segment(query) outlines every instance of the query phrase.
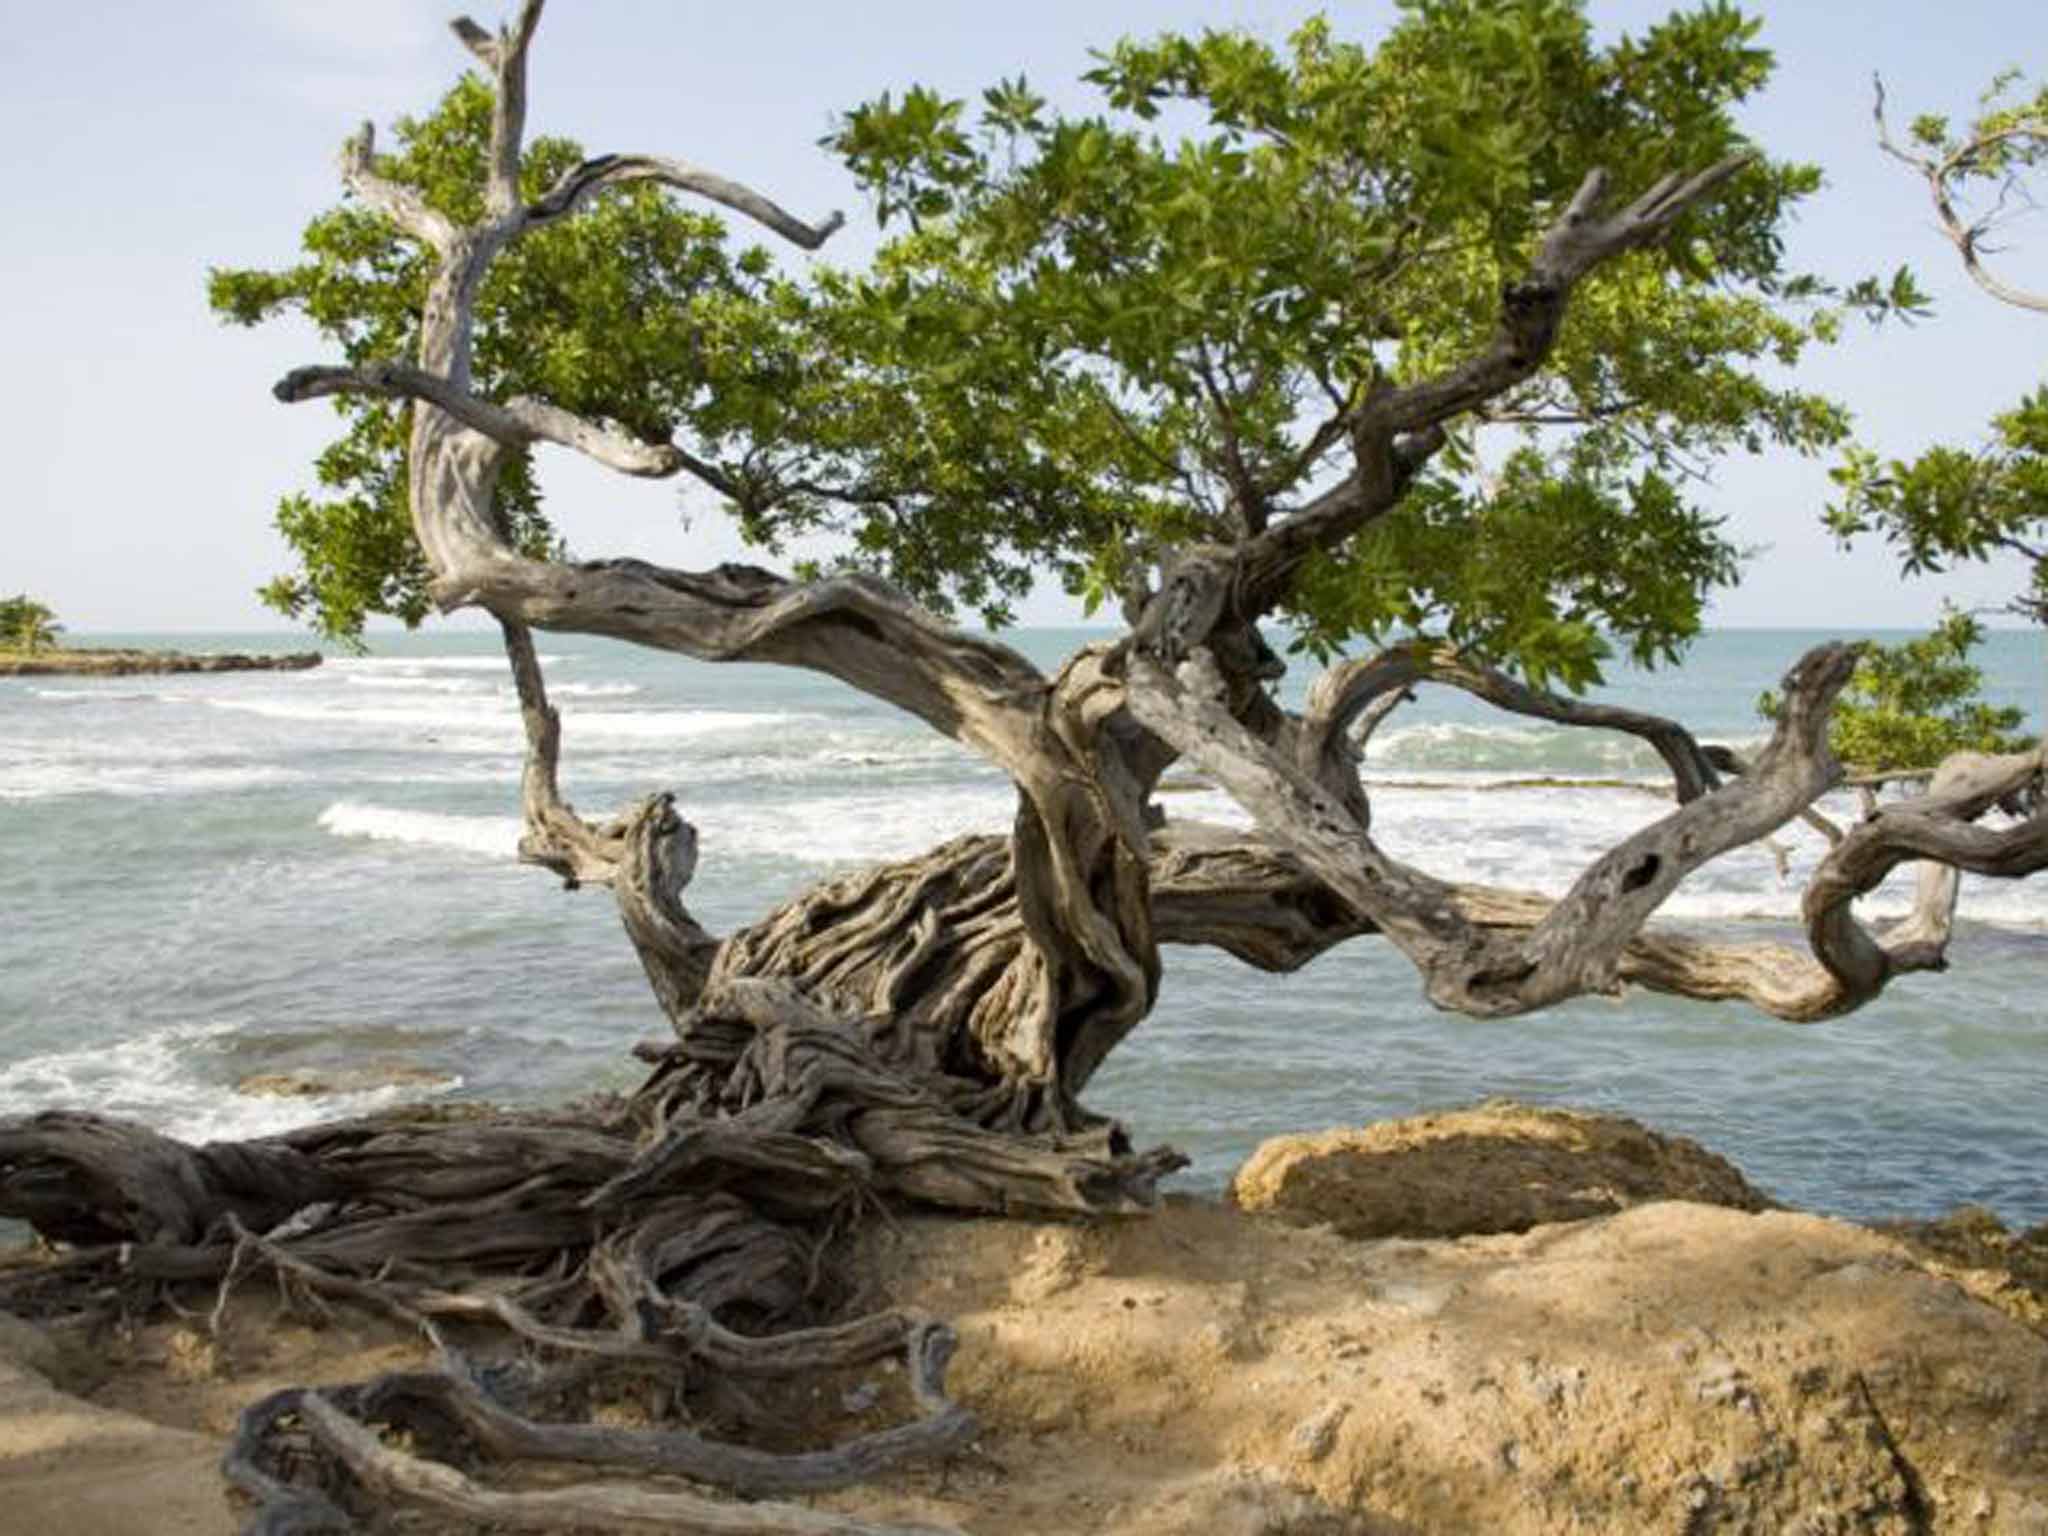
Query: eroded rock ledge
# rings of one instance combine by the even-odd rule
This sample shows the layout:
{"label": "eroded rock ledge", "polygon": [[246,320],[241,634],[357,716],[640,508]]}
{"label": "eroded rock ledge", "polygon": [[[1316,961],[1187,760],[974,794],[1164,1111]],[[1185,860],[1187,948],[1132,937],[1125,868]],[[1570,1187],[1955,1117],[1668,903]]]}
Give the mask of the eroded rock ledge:
{"label": "eroded rock ledge", "polygon": [[1327,1224],[1341,1236],[1434,1238],[1528,1231],[1535,1226],[1611,1214],[1651,1200],[1683,1200],[1755,1212],[1776,1206],[1730,1162],[1691,1140],[1654,1131],[1624,1116],[1533,1106],[1496,1098],[1473,1107],[1312,1134],[1280,1136],[1263,1143],[1233,1177],[1229,1194],[1240,1207],[1299,1226]]}

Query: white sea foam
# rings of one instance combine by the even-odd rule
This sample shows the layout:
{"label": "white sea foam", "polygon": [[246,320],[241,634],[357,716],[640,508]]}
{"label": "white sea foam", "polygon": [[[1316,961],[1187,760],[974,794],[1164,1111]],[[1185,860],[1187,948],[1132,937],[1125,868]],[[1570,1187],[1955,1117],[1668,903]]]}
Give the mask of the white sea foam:
{"label": "white sea foam", "polygon": [[0,763],[0,801],[35,801],[94,795],[130,797],[224,794],[254,788],[303,782],[308,776],[297,770],[265,765],[182,765],[158,761],[128,762],[44,760],[18,763]]}
{"label": "white sea foam", "polygon": [[266,719],[345,726],[402,726],[426,729],[449,725],[470,726],[502,722],[509,727],[517,727],[517,713],[509,701],[483,695],[467,700],[443,700],[411,706],[402,703],[361,705],[342,697],[330,701],[251,696],[205,698],[207,706],[229,713],[254,715]]}
{"label": "white sea foam", "polygon": [[404,692],[462,694],[487,697],[497,688],[510,686],[498,684],[487,678],[464,676],[437,676],[420,673],[380,672],[357,672],[342,679],[350,686]]}
{"label": "white sea foam", "polygon": [[[1014,794],[993,782],[990,786],[915,795],[820,796],[793,803],[746,803],[722,805],[702,817],[704,858],[712,861],[722,856],[786,858],[822,867],[837,867],[910,856],[967,831],[1006,831],[1014,813]],[[343,799],[320,812],[317,825],[336,837],[396,843],[506,859],[515,857],[522,825],[515,817],[418,811]]]}
{"label": "white sea foam", "polygon": [[[453,730],[490,733],[452,738],[437,744],[459,750],[487,749],[508,740],[516,743],[520,727],[516,703],[510,696],[497,694],[440,696],[414,703],[399,700],[362,704],[344,696],[328,700],[251,696],[208,697],[203,702],[215,709],[269,719],[350,729],[363,727],[398,728],[425,733]],[[716,709],[626,710],[585,710],[571,705],[562,710],[572,745],[580,741],[671,742],[798,726],[818,717],[790,713]]]}
{"label": "white sea foam", "polygon": [[[344,679],[347,685],[393,693],[447,694],[509,702],[517,701],[512,683],[466,675],[444,676],[403,672],[353,673]],[[626,697],[642,692],[641,685],[625,682],[569,682],[549,686],[548,693],[554,699],[588,697]]]}
{"label": "white sea foam", "polygon": [[156,690],[114,687],[84,688],[59,688],[31,687],[28,691],[33,696],[47,700],[64,702],[135,701],[153,699],[161,696]]}
{"label": "white sea foam", "polygon": [[794,713],[720,710],[587,711],[564,709],[564,730],[571,739],[602,738],[621,740],[674,741],[752,731],[779,730],[807,726],[820,717]]}
{"label": "white sea foam", "polygon": [[392,808],[343,799],[328,806],[319,814],[318,825],[334,836],[454,850],[494,858],[515,858],[522,825],[515,817],[463,815]]}
{"label": "white sea foam", "polygon": [[642,692],[641,685],[622,682],[595,682],[589,683],[571,682],[549,685],[548,692],[552,698],[597,697],[614,697],[634,695]]}
{"label": "white sea foam", "polygon": [[103,1041],[84,1049],[43,1052],[0,1065],[0,1116],[32,1113],[49,1108],[77,1109],[134,1119],[163,1133],[191,1142],[263,1136],[342,1115],[361,1115],[403,1101],[449,1092],[460,1079],[423,1089],[420,1085],[387,1086],[350,1093],[272,1098],[243,1095],[195,1070],[203,1058],[229,1050],[238,1025],[221,1022],[163,1027],[118,1043],[118,1050]]}
{"label": "white sea foam", "polygon": [[[332,658],[325,665],[325,669],[344,674],[360,672],[439,672],[443,671],[508,673],[509,664],[503,655],[481,655],[477,656],[380,656]],[[576,660],[573,654],[543,654],[537,657],[542,664],[555,664]]]}

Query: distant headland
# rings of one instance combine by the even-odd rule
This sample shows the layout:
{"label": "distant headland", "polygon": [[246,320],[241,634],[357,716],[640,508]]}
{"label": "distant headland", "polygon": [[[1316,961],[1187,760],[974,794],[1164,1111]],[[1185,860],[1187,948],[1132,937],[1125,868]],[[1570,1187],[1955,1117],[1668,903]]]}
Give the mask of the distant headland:
{"label": "distant headland", "polygon": [[175,651],[123,649],[48,649],[33,652],[0,650],[0,677],[65,675],[112,676],[152,673],[213,673],[243,671],[297,671],[318,666],[324,657],[318,652],[268,654],[224,653],[192,654]]}

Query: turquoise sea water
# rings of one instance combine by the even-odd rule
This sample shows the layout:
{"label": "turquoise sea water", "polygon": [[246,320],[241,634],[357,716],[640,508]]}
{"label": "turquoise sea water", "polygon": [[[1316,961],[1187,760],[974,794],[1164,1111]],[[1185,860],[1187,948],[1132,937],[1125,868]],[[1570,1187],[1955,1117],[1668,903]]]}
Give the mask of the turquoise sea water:
{"label": "turquoise sea water", "polygon": [[[514,860],[520,732],[502,659],[488,632],[381,637],[369,658],[337,658],[311,673],[0,682],[0,1115],[65,1104],[131,1115],[188,1138],[242,1135],[388,1103],[393,1090],[284,1101],[243,1097],[232,1086],[249,1073],[370,1062],[445,1072],[455,1096],[544,1101],[637,1079],[627,1047],[666,1029],[603,892],[571,892]],[[1208,951],[1170,950],[1159,1010],[1104,1068],[1090,1098],[1128,1121],[1140,1142],[1172,1141],[1194,1154],[1193,1187],[1214,1187],[1264,1135],[1418,1112],[1497,1093],[1616,1109],[1707,1141],[1786,1201],[1858,1217],[1926,1213],[1977,1200],[2016,1222],[2048,1221],[2048,882],[1968,885],[1949,973],[1908,978],[1854,1018],[1791,1027],[1732,1004],[1692,1004],[1642,994],[1484,1024],[1429,1009],[1406,962],[1381,943],[1360,940],[1290,977],[1268,977]],[[821,875],[1009,821],[1007,783],[968,754],[831,681],[776,668],[706,666],[582,637],[542,638],[565,721],[567,792],[589,814],[655,788],[674,788],[703,840],[690,906],[715,931],[738,926]],[[1433,692],[1383,725],[1368,760],[1378,834],[1398,854],[1448,876],[1559,890],[1604,845],[1667,807],[1640,789],[1494,787],[1528,776],[1657,778],[1656,760],[1629,738],[1552,729]],[[1756,740],[1754,700],[1819,634],[1728,630],[1704,637],[1682,670],[1618,677],[1605,696],[1679,716],[1710,740]],[[1788,882],[1764,849],[1741,852],[1691,879],[1666,908],[1671,918],[1735,937],[1787,936],[1819,839],[1792,831]],[[2038,635],[1993,634],[1985,658],[1995,692],[2037,715],[2047,679]],[[83,636],[197,650],[304,648],[295,636]],[[1171,814],[1242,821],[1226,796],[1203,788],[1166,798]],[[1014,642],[1050,662],[1084,636],[1026,630]],[[1889,889],[1868,904],[1877,915],[1904,905]]]}

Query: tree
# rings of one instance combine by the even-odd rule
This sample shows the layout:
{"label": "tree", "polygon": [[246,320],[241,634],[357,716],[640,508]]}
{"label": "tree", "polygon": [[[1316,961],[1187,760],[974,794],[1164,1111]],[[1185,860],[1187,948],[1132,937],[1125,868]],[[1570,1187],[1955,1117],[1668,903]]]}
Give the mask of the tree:
{"label": "tree", "polygon": [[24,593],[13,598],[0,600],[0,644],[32,654],[55,645],[63,629],[52,609]]}
{"label": "tree", "polygon": [[1831,733],[1832,749],[1852,773],[1868,776],[1933,769],[1956,753],[2005,754],[2025,752],[2034,742],[2019,733],[2025,714],[2016,707],[1996,707],[1981,700],[1982,670],[1968,659],[1982,638],[1982,628],[1972,616],[1950,609],[1931,633],[1896,645],[1867,647],[1837,707]]}
{"label": "tree", "polygon": [[[1989,440],[1973,449],[1937,445],[1913,459],[1884,459],[1869,449],[1852,449],[1834,474],[1843,498],[1829,512],[1829,524],[1845,541],[1873,532],[1898,548],[1907,573],[1938,572],[1957,560],[1982,561],[2000,553],[2017,555],[2029,564],[2028,587],[2011,601],[2010,609],[2036,623],[2048,623],[2048,386],[1993,419]],[[1905,146],[1889,130],[1882,86],[1877,87],[1876,116],[1880,146],[1923,180],[1939,223],[1973,282],[2002,302],[2034,313],[2048,313],[2048,294],[2020,287],[1994,272],[1985,259],[1997,251],[1991,240],[2015,204],[2031,206],[2024,180],[2048,155],[2048,85],[2029,98],[2015,95],[2017,77],[2001,77],[1987,94],[1981,114],[1960,133],[1944,117],[1915,117]],[[1992,191],[1990,208],[1974,219],[1964,216],[1970,197]]]}
{"label": "tree", "polygon": [[[964,1209],[1098,1214],[1142,1208],[1177,1153],[1140,1152],[1081,1098],[1094,1071],[1154,1005],[1166,943],[1207,943],[1274,970],[1371,933],[1406,953],[1438,1006],[1497,1018],[1633,983],[1818,1019],[1861,1005],[1898,973],[1942,964],[1948,910],[1872,935],[1849,905],[1906,857],[2014,874],[2048,860],[2042,824],[1987,834],[1974,818],[2040,764],[1993,763],[1843,837],[1807,897],[1812,954],[1643,931],[1684,875],[1798,816],[1840,777],[1826,727],[1857,652],[1823,645],[1789,674],[1771,745],[1734,778],[1678,723],[1573,699],[1617,642],[1643,659],[1674,656],[1736,553],[1686,490],[1698,459],[1746,445],[1822,449],[1843,433],[1833,404],[1771,381],[1856,298],[1783,268],[1778,228],[1815,173],[1761,158],[1729,114],[1769,73],[1751,23],[1716,4],[1603,47],[1568,0],[1421,0],[1375,49],[1309,25],[1284,52],[1228,34],[1119,45],[1093,74],[1104,113],[1063,118],[1019,80],[967,107],[918,89],[854,109],[831,138],[895,231],[870,272],[787,276],[662,208],[655,187],[697,195],[805,249],[829,237],[745,186],[674,160],[524,143],[527,53],[542,7],[530,0],[501,33],[455,24],[486,70],[381,158],[366,127],[343,154],[351,205],[315,223],[299,268],[216,275],[215,302],[240,321],[298,309],[339,342],[348,361],[294,370],[278,397],[341,399],[350,433],[319,467],[332,499],[286,511],[305,568],[273,593],[341,634],[370,612],[481,607],[499,620],[527,726],[522,854],[576,884],[608,884],[677,1039],[620,1114],[360,1123],[199,1150],[89,1116],[0,1123],[0,1208],[86,1249],[64,1282],[216,1276],[251,1260],[410,1318],[490,1317],[545,1350],[684,1375],[701,1396],[725,1373],[800,1372],[906,1350],[927,1418],[828,1455],[761,1457],[664,1429],[627,1457],[756,1493],[829,1486],[895,1455],[959,1445],[972,1423],[942,1399],[945,1332],[895,1314],[779,1336],[833,1301],[823,1245],[878,1196]],[[721,942],[684,906],[698,843],[666,794],[595,824],[558,793],[559,734],[531,630],[601,633],[699,658],[799,665],[843,680],[990,758],[1017,784],[1015,827],[823,886]],[[1353,740],[1420,682],[1458,686],[1517,713],[1644,736],[1670,764],[1679,806],[1595,861],[1561,898],[1449,884],[1380,851]],[[830,528],[849,541],[844,562],[790,579],[746,565],[689,573],[629,559],[570,560],[540,516],[526,456],[547,442],[637,475],[687,475],[719,492],[757,543]],[[386,1423],[463,1423],[501,1453],[587,1457],[595,1441],[520,1418],[461,1366],[335,1396]],[[964,605],[996,618],[1044,566],[1128,624],[1050,674],[938,611]],[[320,1396],[275,1398],[246,1417],[230,1472],[267,1502],[269,1529],[343,1515],[277,1476],[276,1423],[291,1413],[345,1463],[362,1434]],[[1151,792],[1179,757],[1205,768],[1256,816],[1250,837],[1163,821]],[[1299,717],[1275,703],[1267,619],[1325,658],[1361,640],[1383,648],[1328,668]],[[1165,112],[1201,125],[1178,145],[1155,136]],[[651,337],[605,342],[651,305]]]}

